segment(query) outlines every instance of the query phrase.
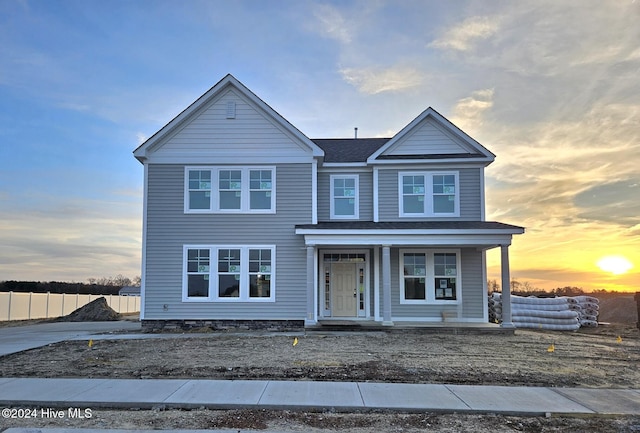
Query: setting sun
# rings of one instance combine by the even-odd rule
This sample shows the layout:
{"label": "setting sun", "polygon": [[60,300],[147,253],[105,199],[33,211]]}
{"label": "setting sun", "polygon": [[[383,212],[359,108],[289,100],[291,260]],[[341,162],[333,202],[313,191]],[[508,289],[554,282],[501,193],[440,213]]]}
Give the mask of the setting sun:
{"label": "setting sun", "polygon": [[609,272],[615,275],[623,274],[633,268],[633,264],[629,260],[624,257],[620,256],[607,256],[600,259],[597,263],[598,267],[604,271]]}

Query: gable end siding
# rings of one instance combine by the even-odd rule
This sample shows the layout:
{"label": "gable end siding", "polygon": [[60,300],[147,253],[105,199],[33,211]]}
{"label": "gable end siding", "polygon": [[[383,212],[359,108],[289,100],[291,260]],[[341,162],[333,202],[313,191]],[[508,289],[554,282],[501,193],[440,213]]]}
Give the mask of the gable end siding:
{"label": "gable end siding", "polygon": [[457,154],[476,153],[476,152],[461,144],[446,131],[433,120],[428,120],[402,139],[382,155],[416,155],[439,154]]}
{"label": "gable end siding", "polygon": [[[184,214],[184,165],[152,165],[148,166],[147,249],[145,276],[145,319],[151,320],[174,319],[233,319],[304,320],[306,308],[305,278],[306,258],[301,252],[304,248],[303,238],[294,234],[294,226],[300,222],[311,223],[311,164],[283,164],[277,166],[277,196],[277,214]],[[182,302],[183,244],[215,245],[219,244],[236,245],[276,245],[276,303],[250,303]]]}
{"label": "gable end siding", "polygon": [[[247,163],[283,161],[296,162],[302,158],[311,159],[311,150],[302,145],[298,140],[277,124],[273,119],[257,109],[238,92],[230,89],[220,95],[186,121],[160,144],[153,148],[152,157],[155,162],[181,162],[190,156],[220,163],[232,163],[240,160]],[[228,117],[228,103],[235,103],[235,117]]]}

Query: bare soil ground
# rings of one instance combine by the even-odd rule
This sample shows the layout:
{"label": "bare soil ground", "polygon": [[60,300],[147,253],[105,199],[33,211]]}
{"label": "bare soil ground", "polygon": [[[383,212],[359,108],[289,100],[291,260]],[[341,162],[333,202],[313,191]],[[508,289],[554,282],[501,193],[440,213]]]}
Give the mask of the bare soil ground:
{"label": "bare soil ground", "polygon": [[[220,332],[150,340],[115,340],[95,341],[91,348],[86,341],[65,342],[0,358],[0,377],[73,377],[267,379],[397,382],[624,388],[638,387],[640,380],[640,332],[623,312],[636,305],[625,301],[627,308],[619,311],[617,317],[627,321],[571,333],[518,329],[514,335],[455,335],[451,333],[427,333],[414,330],[401,333],[370,332],[322,335],[309,333],[293,345],[293,337],[279,334]],[[640,432],[640,417],[602,418],[529,418],[486,415],[398,414],[385,413],[365,414],[345,414],[254,410],[236,411],[217,411],[201,409],[189,411],[118,411],[94,410],[90,420],[59,420],[43,419],[24,421],[0,420],[0,429],[11,426],[152,429],[184,428],[205,429],[219,428],[317,432],[338,431],[354,433],[374,431],[397,432],[437,431],[444,432]]]}
{"label": "bare soil ground", "polygon": [[[293,337],[278,334],[242,333],[213,333],[175,338],[140,340],[113,340],[95,341],[90,349],[86,341],[68,341],[0,358],[0,370],[4,377],[90,377],[137,378],[273,379],[470,384],[625,388],[640,383],[640,340],[637,329],[629,325],[611,325],[575,332],[550,332],[518,330],[515,335],[462,335],[425,333],[415,329],[401,333],[369,332],[325,335],[309,333],[298,338],[298,344],[293,346]],[[547,351],[553,343],[555,352]]]}

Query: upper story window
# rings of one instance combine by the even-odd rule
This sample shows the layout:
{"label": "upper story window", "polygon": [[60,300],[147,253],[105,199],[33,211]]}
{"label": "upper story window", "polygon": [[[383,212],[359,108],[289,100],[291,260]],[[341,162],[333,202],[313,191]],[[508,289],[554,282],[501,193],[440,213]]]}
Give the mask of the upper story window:
{"label": "upper story window", "polygon": [[330,211],[332,219],[357,219],[359,216],[359,179],[358,175],[330,175],[330,182],[331,194],[330,201]]}
{"label": "upper story window", "polygon": [[418,217],[422,216],[435,217],[459,216],[459,178],[457,172],[399,172],[399,216],[404,217]]}
{"label": "upper story window", "polygon": [[270,302],[275,301],[275,246],[236,246],[197,245],[197,246],[184,246],[183,301],[205,301]]}
{"label": "upper story window", "polygon": [[442,251],[438,250],[400,250],[400,267],[403,271],[400,276],[400,300],[402,304],[421,303],[456,303],[459,298],[458,294],[460,277],[459,251],[455,250]]}
{"label": "upper story window", "polygon": [[275,167],[186,167],[185,172],[185,200],[184,209],[185,213],[275,213]]}

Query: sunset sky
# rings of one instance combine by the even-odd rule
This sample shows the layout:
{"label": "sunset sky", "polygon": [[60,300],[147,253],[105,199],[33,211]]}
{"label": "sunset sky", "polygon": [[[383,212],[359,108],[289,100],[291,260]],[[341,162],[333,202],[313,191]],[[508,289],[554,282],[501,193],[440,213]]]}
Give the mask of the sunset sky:
{"label": "sunset sky", "polygon": [[[487,219],[526,227],[525,235],[515,236],[510,252],[512,277],[544,289],[568,286],[640,291],[640,0],[436,1],[415,0],[397,1],[248,1],[0,0],[0,279],[85,281],[91,277],[140,275],[143,168],[131,155],[134,149],[229,72],[310,138],[351,137],[357,125],[360,137],[391,137],[430,105],[498,156],[486,171]],[[489,251],[489,278],[499,278],[499,250]],[[599,261],[607,256],[618,256],[611,267]]]}

